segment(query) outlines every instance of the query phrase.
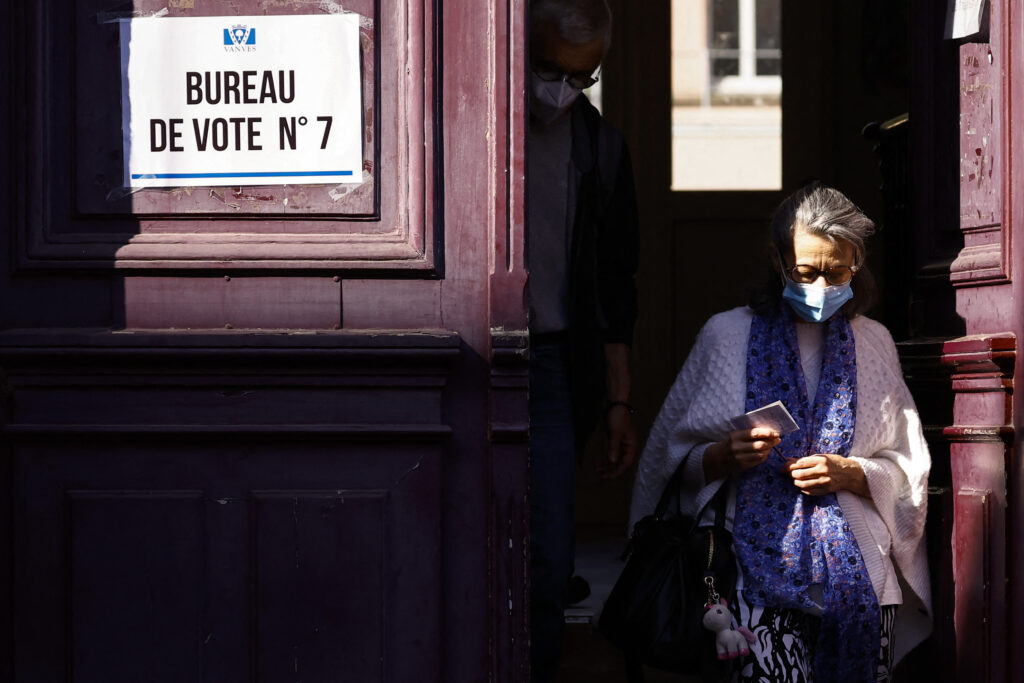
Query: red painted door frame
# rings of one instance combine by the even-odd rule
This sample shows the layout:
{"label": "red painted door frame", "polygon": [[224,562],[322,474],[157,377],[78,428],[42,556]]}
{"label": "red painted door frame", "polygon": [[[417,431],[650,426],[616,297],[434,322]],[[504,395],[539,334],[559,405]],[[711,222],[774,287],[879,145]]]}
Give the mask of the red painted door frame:
{"label": "red painted door frame", "polygon": [[951,266],[951,280],[956,288],[956,311],[963,319],[967,336],[945,343],[941,360],[953,370],[953,424],[945,430],[950,445],[955,523],[952,538],[957,662],[956,680],[1014,681],[1024,676],[1024,653],[1018,645],[1024,635],[1024,534],[1022,447],[1024,408],[1020,391],[1013,391],[1021,377],[1018,342],[1024,332],[1024,251],[1018,243],[1024,236],[1024,146],[1024,1],[998,0],[989,3],[990,21],[986,36],[960,45],[957,79],[960,95],[960,227],[964,245]]}

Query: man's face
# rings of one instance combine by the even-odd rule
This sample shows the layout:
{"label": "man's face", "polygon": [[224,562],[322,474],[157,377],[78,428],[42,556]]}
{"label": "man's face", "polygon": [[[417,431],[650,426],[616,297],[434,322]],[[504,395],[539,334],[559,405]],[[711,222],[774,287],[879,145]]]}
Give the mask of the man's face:
{"label": "man's face", "polygon": [[531,70],[557,71],[569,76],[590,77],[600,65],[604,47],[604,40],[600,38],[590,42],[581,44],[574,44],[567,41],[558,34],[556,30],[548,25],[539,25],[533,32],[531,43]]}

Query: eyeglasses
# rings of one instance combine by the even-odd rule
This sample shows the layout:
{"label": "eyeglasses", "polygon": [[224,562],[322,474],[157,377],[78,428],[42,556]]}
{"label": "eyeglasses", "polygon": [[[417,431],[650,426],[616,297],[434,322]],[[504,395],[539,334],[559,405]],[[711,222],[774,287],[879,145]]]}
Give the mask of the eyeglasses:
{"label": "eyeglasses", "polygon": [[596,76],[592,76],[588,73],[582,72],[567,74],[556,68],[543,65],[533,69],[533,73],[539,78],[544,81],[551,82],[562,81],[566,82],[571,86],[579,90],[583,90],[592,86],[600,79]]}
{"label": "eyeglasses", "polygon": [[790,279],[795,283],[806,284],[813,283],[823,276],[829,285],[842,285],[849,282],[859,268],[855,266],[835,266],[822,270],[810,265],[796,265],[786,271]]}

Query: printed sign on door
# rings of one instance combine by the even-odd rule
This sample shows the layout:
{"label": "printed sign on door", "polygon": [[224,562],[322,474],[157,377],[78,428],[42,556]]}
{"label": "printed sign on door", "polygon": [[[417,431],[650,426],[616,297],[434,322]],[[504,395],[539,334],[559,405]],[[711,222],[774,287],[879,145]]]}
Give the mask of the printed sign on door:
{"label": "printed sign on door", "polygon": [[126,187],[149,187],[225,185],[263,185],[361,182],[362,152],[362,121],[359,20],[358,14],[333,15],[135,18],[121,22],[122,110]]}

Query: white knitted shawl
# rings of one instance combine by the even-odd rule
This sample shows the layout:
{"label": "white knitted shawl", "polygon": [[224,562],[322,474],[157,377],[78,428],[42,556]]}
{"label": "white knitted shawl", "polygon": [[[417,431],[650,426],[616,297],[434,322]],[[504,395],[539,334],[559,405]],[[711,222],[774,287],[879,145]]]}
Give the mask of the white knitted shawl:
{"label": "white knitted shawl", "polygon": [[[890,556],[898,572],[904,602],[897,613],[895,653],[897,661],[927,636],[931,627],[931,596],[924,537],[930,458],[914,403],[904,381],[895,345],[884,325],[859,315],[850,321],[854,335],[857,360],[857,407],[854,439],[849,457],[857,459],[864,471],[872,497],[870,501],[845,490],[836,495],[862,551],[876,593],[880,594]],[[639,462],[631,506],[630,526],[653,510],[670,475],[690,452],[725,438],[730,430],[728,420],[745,412],[747,342],[753,313],[745,306],[713,316],[702,329],[657,418]],[[685,465],[680,505],[683,514],[697,514],[724,481],[705,482],[701,457],[692,457]],[[882,519],[891,539],[877,537],[866,519]]]}

